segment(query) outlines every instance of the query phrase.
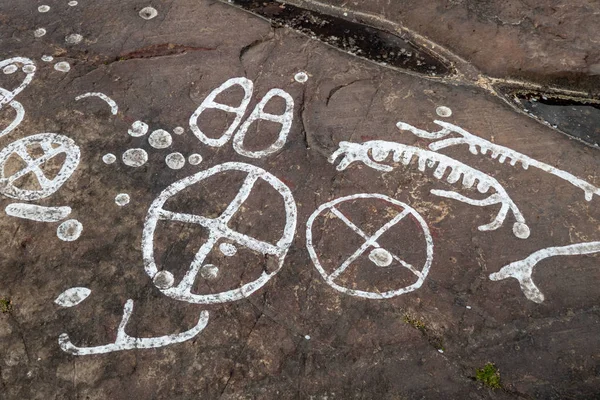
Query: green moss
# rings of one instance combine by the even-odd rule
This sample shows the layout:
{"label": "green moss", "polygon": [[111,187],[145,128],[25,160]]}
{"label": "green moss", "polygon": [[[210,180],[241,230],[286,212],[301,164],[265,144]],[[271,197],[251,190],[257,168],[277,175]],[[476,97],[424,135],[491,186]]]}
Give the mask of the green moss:
{"label": "green moss", "polygon": [[488,363],[482,368],[476,370],[476,380],[493,389],[497,389],[501,388],[500,375],[499,371],[493,363]]}
{"label": "green moss", "polygon": [[12,309],[12,304],[10,299],[2,297],[1,299],[0,297],[0,312],[5,313],[9,313]]}
{"label": "green moss", "polygon": [[426,327],[425,323],[421,320],[408,314],[404,314],[403,321],[409,324],[415,328],[420,330],[423,331],[427,328]]}

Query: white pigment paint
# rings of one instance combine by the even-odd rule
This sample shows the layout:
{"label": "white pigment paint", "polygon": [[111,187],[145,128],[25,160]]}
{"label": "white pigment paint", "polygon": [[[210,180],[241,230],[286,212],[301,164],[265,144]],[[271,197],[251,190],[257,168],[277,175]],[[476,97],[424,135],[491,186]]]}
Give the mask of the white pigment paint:
{"label": "white pigment paint", "polygon": [[203,159],[201,155],[194,153],[195,154],[191,154],[188,158],[188,162],[192,165],[199,165],[202,161]]}
{"label": "white pigment paint", "polygon": [[168,154],[165,158],[165,161],[168,167],[172,169],[176,170],[180,169],[184,167],[186,161],[184,156],[181,153],[177,152],[176,152]]}
{"label": "white pigment paint", "polygon": [[178,127],[174,128],[173,132],[178,135],[180,135],[184,133],[185,131],[183,127]]}
{"label": "white pigment paint", "polygon": [[65,37],[65,42],[68,44],[78,44],[83,40],[83,36],[79,34],[73,33],[75,34],[70,34]]}
{"label": "white pigment paint", "polygon": [[[262,169],[245,163],[229,162],[199,172],[176,182],[165,189],[152,203],[147,213],[142,236],[142,247],[145,271],[153,279],[159,271],[154,256],[154,235],[159,222],[171,221],[181,223],[198,224],[208,230],[208,238],[197,252],[185,275],[179,284],[167,289],[160,289],[163,294],[175,299],[197,304],[214,304],[235,301],[249,296],[259,289],[281,269],[294,237],[297,218],[297,208],[290,189],[276,177]],[[197,276],[200,272],[208,255],[223,238],[239,247],[246,248],[265,257],[272,256],[278,261],[277,268],[270,272],[265,271],[254,281],[242,284],[237,288],[214,294],[203,295],[192,293]],[[235,231],[229,227],[228,223],[250,195],[253,188],[259,180],[268,184],[279,193],[283,200],[285,211],[285,224],[281,238],[275,244],[269,243]],[[246,172],[247,176],[237,194],[221,215],[214,218],[165,210],[164,205],[172,197],[192,186],[214,175],[230,171]]]}
{"label": "white pigment paint", "polygon": [[120,193],[115,196],[115,203],[119,206],[124,206],[130,203],[130,197],[129,195],[124,193]]}
{"label": "white pigment paint", "polygon": [[157,10],[154,8],[149,6],[144,8],[140,10],[139,15],[142,19],[149,20],[155,18],[158,14]]}
{"label": "white pigment paint", "polygon": [[60,61],[62,62],[59,62],[54,65],[54,69],[60,72],[62,72],[66,73],[70,71],[71,67],[69,63],[64,61]]}
{"label": "white pigment paint", "polygon": [[57,207],[49,207],[24,203],[14,203],[8,205],[5,209],[6,214],[10,216],[25,219],[41,222],[57,222],[62,220],[69,216],[72,210],[69,206]]}
{"label": "white pigment paint", "polygon": [[13,121],[4,129],[0,133],[0,137],[4,136],[8,134],[18,126],[22,121],[25,115],[25,111],[22,105],[18,101],[14,100],[7,104],[16,111],[16,115]]}
{"label": "white pigment paint", "polygon": [[[46,198],[58,190],[70,177],[79,165],[80,157],[80,150],[73,140],[65,136],[52,133],[42,133],[23,138],[11,143],[0,152],[0,193],[11,198],[28,201]],[[54,157],[65,154],[65,158],[61,168],[54,178],[48,180],[43,171],[43,165]],[[13,154],[22,159],[25,165],[22,169],[7,177],[4,172],[6,163]],[[22,177],[30,173],[35,175],[41,189],[32,190],[20,188],[16,182]],[[30,156],[28,150],[32,146],[38,146],[43,150],[43,154],[35,159]]]}
{"label": "white pigment paint", "polygon": [[600,253],[600,242],[587,242],[558,247],[551,247],[539,250],[533,253],[525,259],[514,262],[503,267],[497,273],[493,273],[488,277],[493,281],[497,281],[509,278],[513,278],[517,279],[524,294],[528,299],[537,303],[542,303],[544,300],[544,296],[535,284],[532,279],[533,268],[541,261],[550,257],[579,255]]}
{"label": "white pigment paint", "polygon": [[71,219],[64,222],[58,226],[57,231],[57,236],[60,240],[67,241],[73,241],[77,240],[80,236],[83,230],[82,224],[78,221],[74,219]]}
{"label": "white pigment paint", "polygon": [[[284,145],[292,125],[294,104],[293,98],[286,92],[280,89],[271,89],[256,106],[253,111],[240,127],[234,136],[233,143],[234,150],[241,155],[253,158],[261,158],[276,152],[280,150]],[[281,128],[278,137],[274,143],[266,149],[258,151],[253,151],[249,150],[244,147],[244,141],[248,128],[255,122],[261,120],[269,121],[281,124]],[[285,100],[286,107],[282,115],[276,115],[265,112],[264,109],[269,101],[275,97],[279,97]]]}
{"label": "white pigment paint", "polygon": [[36,66],[34,65],[25,65],[24,67],[23,65],[22,71],[26,73],[34,73],[36,70]]}
{"label": "white pigment paint", "polygon": [[174,284],[174,277],[172,273],[168,271],[160,271],[154,276],[153,281],[154,285],[155,284],[157,288],[162,289],[166,289],[171,288]]}
{"label": "white pigment paint", "polygon": [[148,156],[147,152],[143,149],[139,148],[134,148],[128,150],[123,153],[122,158],[123,163],[128,166],[133,167],[139,167],[145,164],[148,160]]}
{"label": "white pigment paint", "polygon": [[45,36],[47,32],[45,28],[39,28],[34,31],[34,37],[39,38]]}
{"label": "white pigment paint", "polygon": [[[253,82],[247,78],[241,77],[230,79],[211,92],[191,116],[189,121],[190,127],[195,136],[203,143],[212,147],[220,147],[228,142],[239,125],[245,113],[253,92]],[[232,123],[222,135],[218,138],[211,138],[202,132],[198,126],[198,119],[206,109],[216,109],[235,114],[236,116]],[[215,102],[215,98],[221,93],[234,86],[240,86],[244,91],[244,96],[239,106],[235,107]]]}
{"label": "white pigment paint", "polygon": [[232,257],[233,256],[237,253],[237,249],[234,244],[228,243],[222,243],[219,245],[219,249],[222,254],[228,257]]}
{"label": "white pigment paint", "polygon": [[38,11],[41,13],[45,13],[49,11],[50,10],[50,6],[46,5],[41,5],[38,7]]}
{"label": "white pigment paint", "polygon": [[491,187],[496,192],[481,200],[472,199],[455,192],[449,191],[432,189],[430,193],[437,196],[453,199],[471,205],[481,207],[500,204],[501,208],[495,218],[490,223],[477,227],[481,231],[488,231],[495,230],[501,227],[509,211],[513,214],[516,221],[513,225],[513,233],[517,238],[525,239],[529,237],[530,231],[521,212],[500,183],[494,178],[482,172],[445,155],[416,147],[388,141],[375,140],[362,143],[340,142],[339,149],[330,156],[329,162],[334,163],[339,156],[343,157],[337,168],[338,172],[344,170],[351,164],[358,161],[374,169],[387,172],[392,171],[393,167],[382,163],[391,155],[394,163],[400,162],[404,165],[409,165],[416,154],[418,161],[418,168],[422,173],[428,168],[435,168],[433,175],[436,179],[442,179],[447,169],[451,171],[445,180],[452,185],[462,180],[462,187],[469,188],[475,186],[480,193],[487,193]]}
{"label": "white pigment paint", "polygon": [[159,129],[152,132],[149,137],[148,141],[151,146],[156,149],[164,149],[170,147],[172,143],[172,137],[169,132],[162,129]]}
{"label": "white pigment paint", "polygon": [[209,316],[208,311],[201,311],[198,323],[191,329],[181,333],[149,338],[139,338],[130,336],[124,331],[127,325],[133,310],[133,300],[129,298],[124,305],[123,316],[118,328],[115,342],[110,344],[91,347],[82,347],[76,346],[72,343],[68,334],[64,333],[60,335],[58,341],[62,350],[73,355],[85,355],[100,354],[133,349],[143,349],[164,347],[172,344],[181,343],[193,338],[205,328],[208,322]]}
{"label": "white pigment paint", "polygon": [[12,74],[16,72],[18,69],[18,68],[14,63],[3,68],[3,73],[9,75],[7,74]]}
{"label": "white pigment paint", "polygon": [[431,143],[429,146],[430,150],[436,151],[456,145],[465,144],[469,146],[469,151],[475,155],[479,154],[486,155],[489,151],[491,157],[503,164],[507,159],[512,167],[521,162],[523,169],[527,170],[530,166],[551,174],[564,180],[584,191],[586,201],[591,201],[594,194],[600,197],[600,188],[597,187],[567,172],[529,157],[512,149],[496,144],[472,134],[457,126],[443,121],[433,121],[443,129],[435,132],[428,132],[402,122],[396,123],[399,129],[408,131],[419,137],[429,139],[442,139],[451,134],[456,134],[460,137],[453,137]]}
{"label": "white pigment paint", "polygon": [[371,251],[368,258],[376,265],[380,267],[386,267],[391,265],[393,261],[393,258],[390,252],[384,249],[380,248],[376,248]]}
{"label": "white pigment paint", "polygon": [[[15,97],[29,85],[33,79],[34,75],[34,71],[29,73],[26,73],[25,77],[17,87],[12,90],[5,89],[0,87],[0,108],[9,103],[13,101]],[[31,59],[20,57],[13,57],[0,61],[0,69],[4,69],[6,67],[10,65],[22,65],[21,69],[26,66],[31,65],[35,66],[35,63]]]}
{"label": "white pigment paint", "polygon": [[440,106],[436,108],[436,114],[441,117],[447,118],[451,116],[452,114],[452,110],[448,107],[444,106]]}
{"label": "white pigment paint", "polygon": [[217,278],[219,273],[219,268],[216,266],[212,264],[204,264],[200,269],[200,273],[201,277],[207,280],[213,280]]}
{"label": "white pigment paint", "polygon": [[[433,240],[426,222],[418,212],[406,204],[381,194],[356,194],[336,199],[322,205],[308,218],[306,230],[306,246],[313,263],[327,284],[336,290],[349,295],[371,299],[387,299],[411,292],[421,287],[429,272],[433,258]],[[416,228],[424,235],[426,256],[421,268],[417,269],[397,256],[392,256],[399,266],[407,269],[415,275],[416,279],[414,283],[405,287],[384,292],[368,291],[359,290],[339,285],[334,281],[370,248],[380,249],[381,247],[377,241],[381,236],[408,216],[414,218],[418,224]],[[364,243],[330,274],[323,268],[313,242],[313,225],[318,216],[324,218],[329,211],[358,235],[364,239]],[[392,208],[403,210],[371,235],[367,234],[342,213],[337,206],[342,203],[349,202],[349,204],[358,199],[363,199],[367,201],[380,200],[388,202]],[[376,265],[381,264],[379,257],[383,254],[380,251]],[[390,251],[384,250],[391,255]]]}
{"label": "white pigment paint", "polygon": [[42,61],[46,62],[50,62],[54,60],[54,57],[49,55],[44,55],[41,57]]}
{"label": "white pigment paint", "polygon": [[77,96],[74,100],[78,101],[82,99],[91,97],[95,97],[99,98],[108,104],[111,110],[111,114],[113,115],[117,115],[118,111],[118,106],[115,101],[111,99],[111,98],[104,94],[99,92],[90,92]]}
{"label": "white pigment paint", "polygon": [[74,287],[69,289],[68,289],[59,295],[54,301],[54,303],[61,307],[66,307],[64,308],[72,307],[77,305],[83,301],[91,294],[91,290],[87,288],[83,287]]}
{"label": "white pigment paint", "polygon": [[148,131],[148,124],[138,120],[138,121],[133,122],[130,129],[128,129],[128,134],[133,137],[140,137],[145,135]]}
{"label": "white pigment paint", "polygon": [[103,162],[106,164],[112,164],[116,161],[116,157],[115,155],[111,153],[106,153],[102,158]]}
{"label": "white pigment paint", "polygon": [[297,72],[294,77],[295,81],[299,83],[303,83],[307,82],[308,78],[308,75],[304,72]]}
{"label": "white pigment paint", "polygon": [[73,7],[78,5],[78,1],[74,0],[70,1],[68,3],[69,6]]}

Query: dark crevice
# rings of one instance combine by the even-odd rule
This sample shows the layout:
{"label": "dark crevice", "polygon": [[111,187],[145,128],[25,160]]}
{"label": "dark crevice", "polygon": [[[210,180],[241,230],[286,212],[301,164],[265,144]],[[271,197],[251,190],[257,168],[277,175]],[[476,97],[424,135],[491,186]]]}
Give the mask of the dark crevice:
{"label": "dark crevice", "polygon": [[198,47],[169,43],[163,43],[161,44],[153,45],[149,46],[129,52],[120,54],[115,61],[122,61],[134,59],[141,59],[161,57],[184,54],[193,51],[211,51],[216,49],[214,48]]}
{"label": "dark crevice", "polygon": [[230,0],[226,2],[269,20],[274,27],[284,26],[288,27],[343,51],[380,64],[410,71],[429,76],[448,76],[453,71],[450,67],[426,50],[416,46],[405,38],[367,25],[314,11],[275,1],[235,0]]}

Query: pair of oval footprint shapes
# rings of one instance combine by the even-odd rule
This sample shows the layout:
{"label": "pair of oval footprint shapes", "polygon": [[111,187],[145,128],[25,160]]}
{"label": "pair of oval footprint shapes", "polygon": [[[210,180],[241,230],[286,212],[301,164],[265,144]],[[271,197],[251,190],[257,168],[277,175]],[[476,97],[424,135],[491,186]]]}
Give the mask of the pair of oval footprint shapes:
{"label": "pair of oval footprint shapes", "polygon": [[[201,142],[212,147],[221,147],[233,137],[233,147],[238,154],[252,158],[260,158],[278,151],[282,148],[285,143],[292,124],[294,104],[293,98],[286,92],[281,89],[276,88],[269,90],[256,106],[248,118],[242,122],[253,93],[253,82],[245,77],[239,77],[230,79],[211,92],[192,115],[189,121],[191,130]],[[249,150],[244,145],[244,140],[250,126],[255,122],[260,120],[270,121],[281,124],[281,128],[278,137],[268,148],[261,150]],[[202,113],[210,109],[215,109],[235,114],[235,119],[220,137],[216,138],[208,137],[198,126],[198,120]],[[243,89],[244,95],[240,104],[236,107],[217,102],[215,97],[237,85]],[[266,112],[265,108],[269,101],[276,97],[281,97],[285,102],[285,111],[279,115]]]}

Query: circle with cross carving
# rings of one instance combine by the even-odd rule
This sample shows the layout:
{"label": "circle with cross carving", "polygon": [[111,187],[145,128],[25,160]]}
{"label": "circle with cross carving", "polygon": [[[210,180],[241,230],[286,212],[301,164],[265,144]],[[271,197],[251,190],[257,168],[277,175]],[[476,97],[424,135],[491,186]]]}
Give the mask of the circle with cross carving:
{"label": "circle with cross carving", "polygon": [[[388,299],[419,289],[427,276],[433,260],[433,241],[426,222],[416,210],[406,204],[381,194],[355,194],[330,201],[320,206],[307,220],[306,241],[310,257],[319,272],[328,285],[345,294],[372,299]],[[384,211],[377,220],[378,209]],[[367,210],[361,215],[359,209]],[[313,240],[314,233],[320,237]],[[328,254],[333,249],[337,254]],[[328,241],[334,244],[328,246]],[[357,221],[363,219],[362,224]]]}
{"label": "circle with cross carving", "polygon": [[[197,304],[212,304],[234,301],[247,297],[260,288],[280,270],[295,233],[297,214],[297,208],[290,189],[276,177],[261,168],[244,163],[228,162],[197,173],[171,184],[152,203],[147,214],[142,237],[142,247],[145,271],[152,278],[155,285],[164,294],[175,299]],[[282,236],[274,243],[263,239],[259,239],[233,229],[230,223],[235,216],[244,213],[248,199],[256,185],[268,185],[281,196],[285,215],[279,216],[261,212],[264,219],[272,219],[283,220]],[[178,265],[164,265],[159,269],[160,262],[156,260],[154,239],[157,235],[157,226],[159,222],[200,226],[207,236],[196,252],[190,265],[183,267],[185,274],[178,283],[174,276],[175,269],[181,270]],[[216,175],[227,173],[232,171],[245,175],[241,186],[229,204],[217,215],[202,215],[165,209],[165,203],[177,196],[182,192],[194,193],[196,201],[201,203],[202,182]],[[215,252],[224,257],[234,257],[240,250],[249,251],[265,262],[265,267],[257,277],[243,273],[235,283],[235,288],[215,293],[194,293],[197,281],[202,279],[213,282],[220,277],[220,266],[211,263],[211,257]],[[258,221],[253,221],[250,230],[255,230],[257,235],[265,227]],[[281,200],[274,196],[263,198],[263,202],[274,203]],[[214,292],[213,285],[208,285],[209,290]],[[210,187],[213,191],[219,188]]]}
{"label": "circle with cross carving", "polygon": [[70,177],[77,168],[80,158],[80,150],[73,140],[65,136],[53,133],[42,133],[23,138],[10,144],[0,152],[0,193],[8,197],[21,200],[36,200],[48,197],[58,190]]}

